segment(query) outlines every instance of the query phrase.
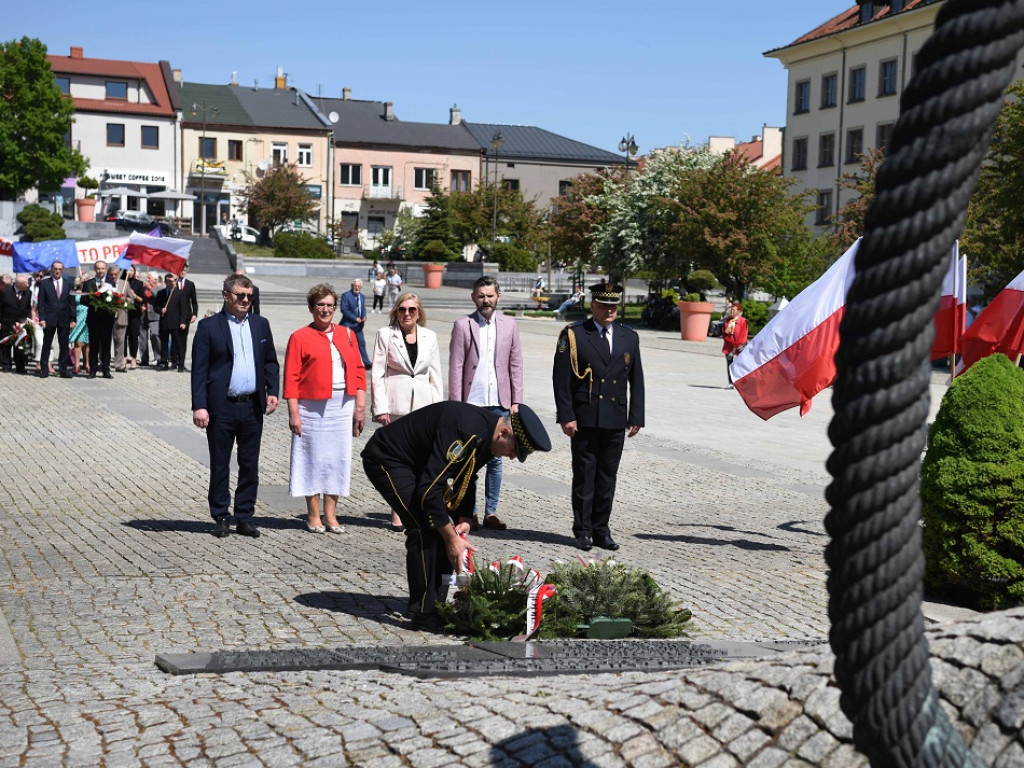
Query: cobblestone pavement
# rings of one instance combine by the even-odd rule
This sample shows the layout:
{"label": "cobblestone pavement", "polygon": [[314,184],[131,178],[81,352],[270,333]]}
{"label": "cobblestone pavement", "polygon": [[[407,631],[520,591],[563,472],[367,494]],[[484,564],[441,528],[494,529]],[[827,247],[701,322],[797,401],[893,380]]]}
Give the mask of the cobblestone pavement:
{"label": "cobblestone pavement", "polygon": [[[107,380],[0,377],[5,460],[0,465],[0,767],[68,765],[360,765],[375,766],[508,765],[863,765],[851,745],[823,646],[769,661],[746,661],[684,672],[436,681],[380,673],[316,672],[167,676],[152,663],[156,654],[222,650],[456,643],[459,639],[427,637],[404,628],[403,543],[384,528],[389,513],[357,469],[351,495],[338,506],[343,536],[315,536],[305,532],[302,500],[287,496],[289,434],[284,410],[268,419],[263,442],[258,538],[214,539],[206,506],[207,452],[204,435],[190,424],[187,375],[142,369]],[[646,568],[693,613],[693,640],[824,640],[827,635],[823,521],[828,395],[822,394],[804,420],[791,412],[762,423],[727,389],[717,342],[686,343],[669,333],[643,333],[642,344],[648,388],[648,425],[624,452],[612,524],[621,548],[615,559]],[[933,630],[934,669],[949,711],[992,765],[1024,765],[1020,733],[1024,718],[1024,612],[976,617],[929,605],[929,618],[962,620]],[[549,372],[558,323],[523,320],[527,400],[549,424],[555,449],[524,464],[506,465],[500,512],[511,528],[474,537],[484,560],[520,554],[532,568],[572,556],[568,444],[554,422]],[[289,333],[309,321],[298,286],[281,279],[273,290],[296,290],[295,306],[265,306],[281,356]],[[445,338],[456,310],[430,312],[430,325]],[[370,315],[370,333],[383,323],[383,315]]]}

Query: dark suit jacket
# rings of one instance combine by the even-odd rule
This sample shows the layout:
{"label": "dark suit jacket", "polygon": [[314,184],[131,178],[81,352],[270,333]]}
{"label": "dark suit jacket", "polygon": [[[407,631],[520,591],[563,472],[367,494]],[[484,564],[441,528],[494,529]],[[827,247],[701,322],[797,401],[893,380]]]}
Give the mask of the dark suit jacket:
{"label": "dark suit jacket", "polygon": [[[233,366],[234,352],[227,314],[223,311],[199,321],[192,344],[192,367],[191,372],[192,410],[206,409],[212,416],[224,409]],[[269,322],[261,316],[249,314],[247,321],[252,337],[255,362],[256,394],[261,405],[261,412],[265,412],[267,396],[280,397],[280,369]]]}
{"label": "dark suit jacket", "polygon": [[252,289],[253,295],[250,306],[250,312],[254,314],[260,314],[260,294],[258,286],[254,284]]}
{"label": "dark suit jacket", "polygon": [[[160,315],[159,328],[163,330],[178,331],[181,323],[188,324],[191,316],[189,303],[187,298],[176,286],[171,290],[164,288],[159,291],[153,299],[153,304]],[[163,312],[164,307],[167,311]]]}
{"label": "dark suit jacket", "polygon": [[340,298],[341,324],[347,327],[360,330],[364,328],[365,323],[358,323],[358,317],[366,318],[365,297],[363,293],[356,293],[351,290],[342,294]]}
{"label": "dark suit jacket", "polygon": [[189,323],[192,317],[198,316],[198,305],[196,289],[193,281],[188,279],[178,279],[178,291],[180,295],[187,314],[184,320],[185,323]]}
{"label": "dark suit jacket", "polygon": [[[553,380],[557,423],[576,421],[578,427],[594,427],[608,429],[624,429],[629,425],[644,426],[644,381],[640,355],[639,338],[635,331],[617,322],[613,323],[611,357],[593,319],[589,319],[566,326],[559,337],[553,368]],[[572,359],[574,347],[576,357],[575,372]]]}
{"label": "dark suit jacket", "polygon": [[14,285],[8,285],[0,293],[0,327],[11,328],[15,323],[23,321],[31,316],[31,289],[23,291],[20,301],[17,296],[17,291]]}
{"label": "dark suit jacket", "polygon": [[67,326],[77,318],[77,307],[74,295],[74,282],[69,276],[62,277],[61,295],[58,301],[53,278],[40,281],[37,299],[37,312],[39,319],[48,325]]}

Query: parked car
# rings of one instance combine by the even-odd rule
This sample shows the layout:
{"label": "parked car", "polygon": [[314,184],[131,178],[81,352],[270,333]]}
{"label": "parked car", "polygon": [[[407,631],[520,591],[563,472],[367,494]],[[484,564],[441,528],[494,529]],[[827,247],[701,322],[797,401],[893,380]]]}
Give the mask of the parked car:
{"label": "parked car", "polygon": [[162,236],[175,236],[179,233],[177,228],[168,222],[156,219],[143,212],[135,211],[119,211],[114,221],[115,227],[119,229],[147,233],[157,228],[161,231]]}
{"label": "parked car", "polygon": [[230,223],[223,225],[219,225],[217,228],[221,233],[225,240],[233,240],[245,243],[257,244],[259,238],[260,231],[250,226],[241,226],[234,229]]}

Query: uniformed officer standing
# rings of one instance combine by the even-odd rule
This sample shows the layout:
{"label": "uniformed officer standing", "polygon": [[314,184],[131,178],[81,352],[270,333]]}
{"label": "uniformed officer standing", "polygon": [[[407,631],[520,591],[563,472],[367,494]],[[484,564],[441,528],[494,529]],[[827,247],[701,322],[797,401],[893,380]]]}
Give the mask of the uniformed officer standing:
{"label": "uniformed officer standing", "polygon": [[399,515],[405,528],[409,593],[408,609],[413,628],[439,632],[443,627],[434,605],[448,594],[443,577],[462,570],[462,555],[469,546],[464,537],[468,533],[476,497],[476,473],[496,456],[518,457],[521,462],[533,451],[550,451],[551,442],[539,418],[528,406],[520,404],[518,412],[503,417],[488,409],[463,402],[447,401],[428,405],[376,430],[361,453],[365,474],[392,509]]}
{"label": "uniformed officer standing", "polygon": [[635,436],[644,424],[644,383],[638,336],[633,330],[615,321],[623,288],[617,284],[601,283],[590,286],[592,318],[566,326],[559,337],[553,367],[553,380],[556,418],[565,434],[571,438],[573,480],[572,485],[573,529],[576,547],[587,552],[593,545],[613,551],[620,547],[611,536],[609,522],[625,434]]}

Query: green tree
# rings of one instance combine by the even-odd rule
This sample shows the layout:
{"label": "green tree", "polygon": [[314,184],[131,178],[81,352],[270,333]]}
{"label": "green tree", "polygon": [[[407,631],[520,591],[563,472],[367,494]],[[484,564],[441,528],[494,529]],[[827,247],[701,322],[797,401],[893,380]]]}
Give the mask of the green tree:
{"label": "green tree", "polygon": [[[547,237],[544,221],[544,211],[538,209],[535,203],[524,198],[521,191],[509,189],[499,183],[496,198],[494,184],[483,182],[470,192],[459,192],[450,194],[453,232],[462,246],[474,244],[490,248],[492,244],[492,232],[500,241],[505,238],[517,247],[525,249],[535,254],[546,253]],[[497,225],[495,229],[495,202],[497,202]]]}
{"label": "green tree", "polygon": [[1024,269],[1024,218],[1020,215],[1024,207],[1024,90],[1024,82],[1018,80],[1009,86],[1004,103],[995,127],[987,161],[982,169],[976,189],[969,204],[967,218],[961,241],[961,250],[971,257],[969,281],[981,286],[985,301],[991,298]]}
{"label": "green tree", "polygon": [[[414,258],[421,258],[425,252],[430,261],[457,261],[461,256],[461,246],[453,231],[453,216],[451,210],[451,195],[435,184],[426,200],[427,208],[418,225],[412,251]],[[444,248],[443,254],[434,246],[426,247],[434,241],[440,242]]]}
{"label": "green tree", "polygon": [[420,217],[415,216],[411,208],[402,205],[399,209],[393,228],[382,231],[379,239],[381,255],[393,260],[401,260],[411,253],[417,238],[417,234],[422,221]]}
{"label": "green tree", "polygon": [[310,195],[306,186],[309,180],[301,176],[294,165],[281,164],[268,171],[262,178],[258,178],[249,173],[245,175],[247,186],[240,192],[243,210],[254,216],[261,226],[265,225],[274,233],[285,224],[293,220],[303,221],[315,217],[319,209],[318,202]]}
{"label": "green tree", "polygon": [[603,193],[611,178],[607,170],[594,173],[582,174],[573,179],[568,194],[551,199],[550,235],[553,259],[572,265],[577,273],[582,273],[593,259],[593,248],[595,232],[608,221],[609,208],[603,204]]}
{"label": "green tree", "polygon": [[74,108],[72,100],[60,92],[47,58],[47,49],[39,40],[24,37],[19,41],[0,42],[0,200],[15,200],[28,189],[37,188],[44,191],[55,191],[66,177],[82,175],[89,165],[78,151],[70,147],[66,139],[73,121]]}
{"label": "green tree", "polygon": [[28,241],[35,242],[47,240],[56,240],[65,239],[66,235],[63,229],[63,217],[36,204],[26,205],[16,216],[17,221],[22,224],[25,237]]}
{"label": "green tree", "polygon": [[878,169],[884,159],[884,150],[872,148],[860,155],[860,167],[858,172],[853,174],[844,174],[840,182],[841,188],[855,191],[858,196],[842,207],[833,223],[833,229],[828,238],[835,251],[844,252],[863,234],[865,214],[875,198],[875,181]]}

